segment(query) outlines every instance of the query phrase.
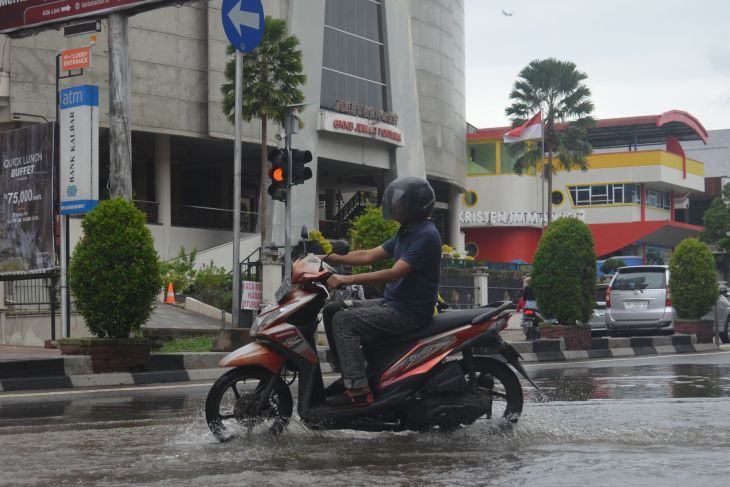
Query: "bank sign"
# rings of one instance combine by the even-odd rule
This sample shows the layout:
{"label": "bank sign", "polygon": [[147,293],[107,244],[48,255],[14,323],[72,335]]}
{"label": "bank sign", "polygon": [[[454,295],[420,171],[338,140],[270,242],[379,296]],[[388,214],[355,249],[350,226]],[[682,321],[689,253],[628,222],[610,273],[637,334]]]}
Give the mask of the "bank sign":
{"label": "bank sign", "polygon": [[[460,211],[460,223],[462,227],[470,228],[488,226],[535,226],[540,227],[547,224],[547,212],[531,211],[514,212],[496,211],[470,210]],[[585,215],[583,211],[577,211],[573,212],[552,212],[552,221],[562,218],[570,217],[579,219],[583,222]]]}
{"label": "bank sign", "polygon": [[59,24],[74,19],[93,16],[99,16],[117,11],[138,8],[145,8],[148,4],[161,3],[173,3],[168,0],[20,0],[0,0],[0,34],[8,34],[45,25]]}
{"label": "bank sign", "polygon": [[61,215],[85,214],[98,204],[99,127],[98,122],[98,86],[83,85],[62,90],[60,94],[60,182],[59,186]]}

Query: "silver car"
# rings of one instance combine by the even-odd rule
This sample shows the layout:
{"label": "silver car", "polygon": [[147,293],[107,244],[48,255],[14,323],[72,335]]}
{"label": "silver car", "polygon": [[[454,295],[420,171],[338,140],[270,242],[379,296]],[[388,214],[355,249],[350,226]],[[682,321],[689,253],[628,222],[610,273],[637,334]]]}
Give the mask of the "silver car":
{"label": "silver car", "polygon": [[605,316],[608,335],[622,331],[661,331],[671,333],[673,329],[674,312],[668,291],[669,273],[667,266],[655,265],[644,265],[623,267],[618,269],[610,284],[606,299],[606,312]]}
{"label": "silver car", "polygon": [[606,323],[606,305],[605,298],[608,284],[597,284],[596,289],[596,299],[592,315],[588,323],[590,325],[593,336],[598,336],[603,335],[607,332]]}

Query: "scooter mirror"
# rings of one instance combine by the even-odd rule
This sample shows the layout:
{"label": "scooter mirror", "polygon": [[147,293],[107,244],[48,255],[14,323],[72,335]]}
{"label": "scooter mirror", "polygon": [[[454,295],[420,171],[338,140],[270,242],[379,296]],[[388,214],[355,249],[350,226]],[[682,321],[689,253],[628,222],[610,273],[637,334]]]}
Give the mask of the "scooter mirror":
{"label": "scooter mirror", "polygon": [[349,253],[349,242],[342,240],[331,240],[332,249],[332,253],[339,255],[345,255]]}
{"label": "scooter mirror", "polygon": [[303,240],[307,240],[309,237],[308,229],[307,229],[306,225],[303,225],[301,229],[300,235]]}

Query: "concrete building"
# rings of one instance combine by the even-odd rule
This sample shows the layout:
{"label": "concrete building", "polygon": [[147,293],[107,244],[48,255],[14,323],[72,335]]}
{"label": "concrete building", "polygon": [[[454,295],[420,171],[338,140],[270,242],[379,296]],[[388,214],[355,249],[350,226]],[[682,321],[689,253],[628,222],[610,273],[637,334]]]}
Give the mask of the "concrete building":
{"label": "concrete building", "polygon": [[[315,157],[310,166],[316,176],[293,190],[293,222],[322,229],[326,236],[340,237],[345,227],[338,223],[352,215],[351,197],[357,203],[379,193],[392,178],[407,175],[426,176],[435,188],[438,202],[435,217],[445,242],[459,241],[458,200],[465,182],[464,11],[463,0],[264,0],[265,14],[288,20],[289,30],[300,39],[306,73],[304,127],[292,140],[295,148],[311,150]],[[182,246],[201,250],[231,242],[233,180],[233,128],[221,110],[227,44],[221,21],[220,1],[201,1],[143,12],[130,18],[130,52],[133,168],[133,198],[146,213],[160,257],[172,258]],[[23,38],[0,37],[0,131],[55,118],[54,61],[59,50],[88,44],[87,37],[64,38],[58,30],[48,30]],[[100,193],[105,197],[108,177],[108,73],[106,22],[102,22],[102,29],[92,50],[92,65],[83,76],[62,81],[61,87],[83,84],[100,86]],[[242,228],[249,249],[260,246],[254,235],[258,204],[260,121],[243,124]],[[275,202],[274,235],[282,244],[283,205]],[[269,146],[279,146],[280,127],[268,126]],[[71,241],[80,237],[80,219],[71,219]],[[230,257],[217,262],[230,267]]]}
{"label": "concrete building", "polygon": [[462,204],[461,223],[466,235],[466,251],[477,259],[495,262],[531,262],[546,221],[547,197],[553,200],[553,218],[575,217],[584,221],[592,231],[598,259],[614,256],[636,256],[639,262],[667,262],[671,250],[682,238],[699,235],[703,228],[677,219],[677,206],[686,207],[689,193],[705,190],[705,168],[703,163],[690,157],[683,151],[681,142],[707,143],[708,134],[697,119],[685,112],[671,110],[660,115],[598,120],[595,127],[589,130],[588,139],[594,148],[587,170],[558,171],[554,174],[552,195],[547,195],[542,179],[533,172],[518,176],[513,169],[515,159],[501,139],[509,127],[476,130],[468,134],[469,174]]}

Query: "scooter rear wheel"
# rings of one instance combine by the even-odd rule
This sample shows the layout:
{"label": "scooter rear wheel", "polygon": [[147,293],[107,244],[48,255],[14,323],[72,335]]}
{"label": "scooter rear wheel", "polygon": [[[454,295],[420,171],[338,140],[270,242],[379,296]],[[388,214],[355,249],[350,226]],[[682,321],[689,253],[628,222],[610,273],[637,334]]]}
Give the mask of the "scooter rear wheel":
{"label": "scooter rear wheel", "polygon": [[263,406],[259,412],[255,412],[256,407],[267,384],[272,378],[273,374],[265,369],[257,367],[238,367],[227,372],[216,381],[209,392],[206,401],[205,409],[207,424],[214,435],[221,442],[228,441],[235,437],[236,430],[251,433],[258,430],[268,431],[276,434],[285,430],[293,411],[293,400],[289,388],[281,377],[274,378],[275,382],[268,399],[264,400]]}

